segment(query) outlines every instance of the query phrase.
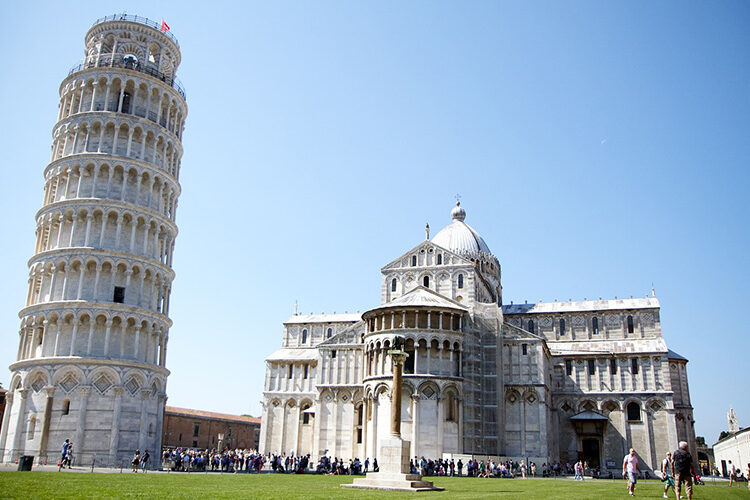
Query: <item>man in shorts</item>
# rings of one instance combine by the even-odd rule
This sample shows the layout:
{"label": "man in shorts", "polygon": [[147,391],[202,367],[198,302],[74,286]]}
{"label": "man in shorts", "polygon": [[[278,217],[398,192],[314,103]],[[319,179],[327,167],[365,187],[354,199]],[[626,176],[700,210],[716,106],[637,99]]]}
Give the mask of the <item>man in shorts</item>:
{"label": "man in shorts", "polygon": [[694,461],[689,451],[687,442],[681,441],[679,444],[679,449],[673,452],[672,457],[676,483],[676,493],[678,500],[681,495],[682,484],[685,483],[685,489],[688,500],[692,500],[692,476],[695,472]]}
{"label": "man in shorts", "polygon": [[667,493],[670,487],[676,495],[672,458],[672,454],[668,451],[665,458],[662,463],[661,470],[663,478],[665,485],[663,496],[664,499],[668,498]]}
{"label": "man in shorts", "polygon": [[631,448],[629,454],[624,457],[623,464],[623,476],[628,478],[628,491],[630,496],[634,496],[634,489],[637,482],[637,476],[640,472],[639,463],[633,448]]}

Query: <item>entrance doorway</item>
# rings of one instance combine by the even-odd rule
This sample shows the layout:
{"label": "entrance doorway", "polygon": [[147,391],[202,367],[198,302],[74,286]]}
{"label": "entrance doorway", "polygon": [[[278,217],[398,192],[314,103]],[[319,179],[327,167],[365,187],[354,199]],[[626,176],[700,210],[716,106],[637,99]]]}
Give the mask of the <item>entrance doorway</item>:
{"label": "entrance doorway", "polygon": [[583,458],[588,464],[589,468],[593,469],[596,468],[600,468],[600,441],[596,438],[584,438],[582,441],[582,450]]}

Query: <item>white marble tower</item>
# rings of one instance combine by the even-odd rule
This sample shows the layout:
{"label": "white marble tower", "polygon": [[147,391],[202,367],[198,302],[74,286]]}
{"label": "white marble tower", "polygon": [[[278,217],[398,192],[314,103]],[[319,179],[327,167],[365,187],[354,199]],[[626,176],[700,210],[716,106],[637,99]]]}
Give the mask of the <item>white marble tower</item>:
{"label": "white marble tower", "polygon": [[21,321],[16,362],[9,367],[12,373],[0,441],[0,461],[9,462],[24,454],[55,462],[64,439],[72,440],[77,464],[117,465],[140,447],[158,456],[168,371],[165,366],[169,327],[169,300],[174,273],[170,266],[177,230],[175,214],[180,188],[178,180],[182,153],[181,139],[187,112],[185,94],[175,75],[181,57],[177,40],[161,23],[123,14],[97,20],[85,35],[85,57],[61,82],[58,121],[54,126],[51,161],[44,171],[45,184],[42,208],[36,213],[36,250],[29,262],[29,285],[26,305],[19,313]]}

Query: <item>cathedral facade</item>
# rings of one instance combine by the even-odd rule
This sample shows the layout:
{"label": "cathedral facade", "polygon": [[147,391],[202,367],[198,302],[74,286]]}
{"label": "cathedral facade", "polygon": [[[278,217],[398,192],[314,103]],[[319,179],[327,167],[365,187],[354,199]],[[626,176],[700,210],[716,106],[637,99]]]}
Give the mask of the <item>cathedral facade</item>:
{"label": "cathedral facade", "polygon": [[590,467],[617,472],[629,448],[635,448],[644,470],[658,470],[662,457],[684,439],[695,452],[693,414],[687,382],[686,359],[669,350],[661,334],[659,302],[656,297],[502,305],[501,266],[479,234],[465,222],[466,211],[457,202],[450,224],[381,269],[381,306],[361,314],[294,315],[283,324],[282,347],[267,358],[260,445],[264,453],[377,459],[379,438],[390,435],[392,365],[387,353],[399,336],[409,357],[404,364],[401,435],[410,442],[411,456],[434,458],[466,456],[522,459],[538,463],[588,461]]}

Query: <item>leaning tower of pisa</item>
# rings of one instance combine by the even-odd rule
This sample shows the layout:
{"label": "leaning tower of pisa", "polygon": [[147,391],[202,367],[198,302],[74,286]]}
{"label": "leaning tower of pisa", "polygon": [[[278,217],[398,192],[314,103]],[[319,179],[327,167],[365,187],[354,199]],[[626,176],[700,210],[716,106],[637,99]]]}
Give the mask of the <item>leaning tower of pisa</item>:
{"label": "leaning tower of pisa", "polygon": [[73,67],[61,83],[58,120],[54,126],[50,162],[44,170],[44,192],[41,209],[36,213],[36,246],[29,264],[29,283],[26,305],[21,311],[17,360],[9,367],[12,373],[0,438],[0,461],[9,462],[24,454],[55,462],[64,439],[71,439],[77,464],[117,465],[139,447],[158,457],[168,371],[165,365],[169,327],[169,298],[174,274],[171,267],[177,228],[175,221],[182,150],[181,139],[187,112],[184,90],[174,75],[181,60],[178,42],[165,25],[138,16],[118,15],[97,20],[85,35],[85,56],[81,63]]}

